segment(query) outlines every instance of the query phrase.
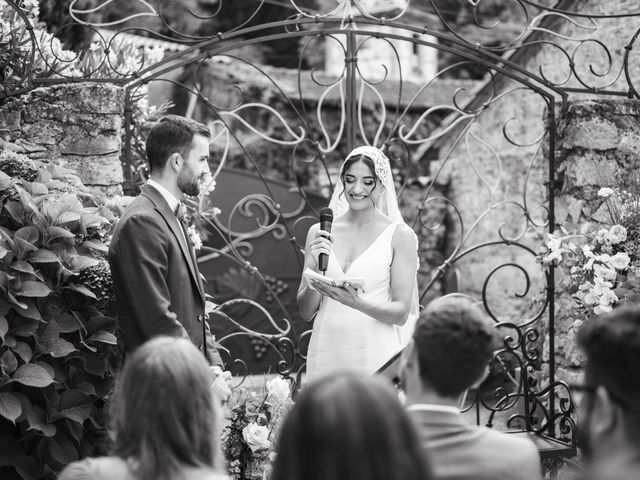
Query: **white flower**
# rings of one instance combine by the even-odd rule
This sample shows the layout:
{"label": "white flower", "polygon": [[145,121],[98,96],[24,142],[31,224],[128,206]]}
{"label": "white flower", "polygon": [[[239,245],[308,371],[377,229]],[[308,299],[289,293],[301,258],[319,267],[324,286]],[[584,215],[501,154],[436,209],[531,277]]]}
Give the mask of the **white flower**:
{"label": "white flower", "polygon": [[267,382],[266,385],[268,396],[271,399],[278,402],[282,401],[290,397],[290,386],[289,382],[280,377],[276,377]]}
{"label": "white flower", "polygon": [[187,235],[189,240],[192,244],[195,251],[198,251],[202,246],[202,242],[199,234],[195,226],[192,225],[188,227],[187,231]]}
{"label": "white flower", "polygon": [[622,271],[627,269],[630,263],[630,258],[628,254],[624,252],[619,252],[612,256],[610,261],[610,265],[617,270],[621,270]]}
{"label": "white flower", "polygon": [[596,313],[598,315],[605,313],[611,312],[613,308],[609,305],[597,305],[594,309],[594,313]]}
{"label": "white flower", "polygon": [[266,449],[270,447],[269,430],[267,427],[258,425],[255,423],[249,423],[242,431],[242,435],[244,440],[253,452]]}
{"label": "white flower", "polygon": [[617,244],[626,240],[627,238],[627,231],[625,227],[620,225],[614,225],[609,229],[608,235],[609,241],[613,244]]}
{"label": "white flower", "polygon": [[600,298],[593,293],[594,292],[588,292],[584,297],[583,302],[587,305],[592,305],[599,304]]}
{"label": "white flower", "polygon": [[614,285],[610,282],[604,280],[600,275],[594,275],[594,285],[592,291],[595,295],[600,296],[604,294],[605,290],[610,288]]}
{"label": "white flower", "polygon": [[607,187],[603,187],[602,189],[601,187],[597,193],[597,195],[604,198],[608,198],[610,196],[614,194],[614,190],[611,188]]}

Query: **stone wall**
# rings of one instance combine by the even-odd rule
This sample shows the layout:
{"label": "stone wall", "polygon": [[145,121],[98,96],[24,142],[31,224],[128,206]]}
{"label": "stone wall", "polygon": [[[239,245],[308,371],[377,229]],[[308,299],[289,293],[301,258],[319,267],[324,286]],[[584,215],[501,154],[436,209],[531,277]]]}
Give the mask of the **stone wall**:
{"label": "stone wall", "polygon": [[[603,198],[596,196],[601,187],[616,187],[624,189],[637,180],[637,160],[640,153],[640,104],[637,100],[600,99],[570,102],[565,112],[559,112],[559,118],[556,156],[559,161],[557,172],[559,182],[556,205],[556,219],[558,224],[567,226],[568,230],[591,230],[601,223],[610,224],[611,220]],[[583,323],[589,320],[576,311],[574,302],[569,294],[570,280],[566,271],[558,267],[556,287],[556,356],[558,378],[572,382],[579,376],[584,360],[576,345],[576,335]]]}
{"label": "stone wall", "polygon": [[[548,168],[545,147],[548,142],[545,136],[547,103],[544,98],[514,80],[499,77],[494,84],[480,91],[472,104],[479,108],[494,97],[474,121],[468,135],[459,140],[460,128],[454,129],[436,146],[440,153],[440,163],[433,163],[431,175],[437,176],[436,168],[450,178],[450,199],[460,214],[462,226],[457,222],[458,238],[463,227],[465,240],[462,249],[500,240],[500,229],[516,237],[524,216],[524,205],[538,227],[527,229],[519,240],[535,252],[542,245],[547,194]],[[520,265],[523,270],[513,267],[504,267],[493,276],[488,289],[489,301],[499,319],[517,322],[533,313],[544,297],[545,278],[534,254],[517,247],[500,245],[482,248],[462,258],[456,265],[462,273],[461,290],[481,299],[486,278],[494,269],[507,262]],[[574,67],[583,80],[596,87],[603,87],[612,82],[611,90],[627,90],[623,75],[618,77],[622,64],[625,44],[638,26],[634,17],[598,20],[598,31],[587,31],[559,16],[549,28],[567,37],[553,37],[554,43],[570,51],[578,45],[566,38],[592,38],[607,44],[613,59],[609,74],[599,77],[588,72],[590,66],[599,74],[607,71],[607,54],[594,42],[585,42],[577,49]],[[547,78],[560,82],[571,72],[566,58],[555,46],[542,44],[526,49],[512,57],[512,61],[537,75],[541,67]],[[612,7],[596,0],[573,3],[572,10],[597,14]],[[631,77],[640,79],[640,63],[631,61]],[[632,3],[625,0],[616,5],[616,11],[630,10]],[[523,269],[531,276],[528,294],[525,298],[516,297],[526,289],[527,282]],[[563,87],[582,87],[573,75]],[[605,132],[596,131],[596,137],[606,141]],[[571,99],[581,99],[586,95],[572,95]]]}
{"label": "stone wall", "polygon": [[120,160],[123,133],[124,89],[113,84],[97,83],[73,83],[37,88],[23,95],[9,99],[0,106],[0,147],[23,153],[34,159],[55,163],[73,170],[90,189],[110,195],[122,193],[123,172]]}

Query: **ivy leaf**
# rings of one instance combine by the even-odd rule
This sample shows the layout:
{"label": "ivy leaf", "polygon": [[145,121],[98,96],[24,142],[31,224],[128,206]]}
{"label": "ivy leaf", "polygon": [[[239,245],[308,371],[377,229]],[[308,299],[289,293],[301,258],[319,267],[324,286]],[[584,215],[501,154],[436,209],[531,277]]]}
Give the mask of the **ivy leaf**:
{"label": "ivy leaf", "polygon": [[79,255],[74,255],[69,258],[68,263],[73,271],[78,271],[95,266],[100,262],[98,260],[90,257]]}
{"label": "ivy leaf", "polygon": [[19,460],[15,463],[14,467],[23,480],[37,480],[38,476],[38,466],[34,458],[25,455]]}
{"label": "ivy leaf", "polygon": [[11,393],[7,392],[0,392],[0,415],[15,424],[15,421],[19,418],[22,413],[22,407],[20,401],[17,396]]}
{"label": "ivy leaf", "polygon": [[15,346],[13,348],[13,352],[19,356],[25,363],[29,363],[33,356],[33,352],[30,346],[26,343],[21,341],[17,341]]}
{"label": "ivy leaf", "polygon": [[83,325],[78,318],[73,315],[67,313],[63,313],[55,317],[55,320],[61,333],[71,333],[77,331],[83,327]]}
{"label": "ivy leaf", "polygon": [[55,321],[50,321],[47,325],[44,331],[40,337],[39,342],[42,346],[47,354],[51,355],[54,358],[61,358],[65,357],[71,353],[77,351],[73,344],[64,339],[59,336],[59,330]]}
{"label": "ivy leaf", "polygon": [[14,237],[14,241],[19,238],[32,245],[38,241],[39,237],[39,233],[38,228],[32,225],[30,226],[22,227],[15,232]]}
{"label": "ivy leaf", "polygon": [[84,381],[75,386],[75,389],[83,393],[88,396],[94,396],[96,395],[96,391],[95,386],[91,383],[92,382]]}
{"label": "ivy leaf", "polygon": [[55,370],[53,366],[43,361],[38,361],[34,363],[39,366],[45,370],[51,378],[55,379]]}
{"label": "ivy leaf", "polygon": [[75,291],[95,300],[97,300],[97,298],[93,292],[83,285],[77,285],[73,283],[70,284],[64,287],[66,289]]}
{"label": "ivy leaf", "polygon": [[56,263],[60,261],[59,257],[56,254],[49,250],[43,249],[39,249],[32,254],[27,260],[31,263]]}
{"label": "ivy leaf", "polygon": [[57,225],[62,225],[79,221],[81,217],[79,213],[71,211],[67,211],[62,213],[56,218],[55,223]]}
{"label": "ivy leaf", "polygon": [[92,250],[97,251],[101,253],[108,253],[108,248],[105,244],[100,241],[96,240],[86,240],[82,245]]}
{"label": "ivy leaf", "polygon": [[63,417],[82,425],[86,419],[90,416],[93,408],[93,403],[92,399],[79,390],[69,390],[62,393],[60,397],[60,402],[57,414],[59,417]]}
{"label": "ivy leaf", "polygon": [[53,437],[48,439],[49,441],[49,451],[54,460],[63,465],[66,465],[79,459],[79,452],[68,437],[60,432],[59,432]]}
{"label": "ivy leaf", "polygon": [[39,322],[31,320],[23,319],[21,324],[11,329],[9,333],[14,336],[26,337],[30,337],[34,336],[39,327]]}
{"label": "ivy leaf", "polygon": [[36,251],[39,249],[31,243],[19,237],[14,238],[16,250],[17,255],[24,254],[28,252]]}
{"label": "ivy leaf", "polygon": [[6,350],[0,358],[0,366],[5,373],[10,374],[16,371],[18,367],[18,362],[15,356],[11,350]]}
{"label": "ivy leaf", "polygon": [[22,384],[28,386],[43,388],[55,382],[54,381],[53,377],[41,366],[33,364],[23,364],[14,373],[11,378],[14,381]]}
{"label": "ivy leaf", "polygon": [[75,239],[75,235],[67,229],[62,227],[56,226],[50,226],[47,230],[47,234],[50,241],[61,238],[64,239]]}
{"label": "ivy leaf", "polygon": [[115,345],[117,344],[117,339],[115,335],[111,333],[104,331],[99,331],[87,338],[87,341],[92,341]]}
{"label": "ivy leaf", "polygon": [[33,320],[42,321],[42,317],[40,312],[34,302],[30,300],[26,300],[25,303],[26,308],[15,309],[18,314],[23,317]]}
{"label": "ivy leaf", "polygon": [[42,280],[43,280],[42,276],[37,272],[35,270],[31,264],[25,261],[21,260],[16,260],[11,264],[10,268],[18,272],[26,274],[31,275]]}
{"label": "ivy leaf", "polygon": [[0,245],[0,259],[2,259],[6,257],[9,253],[12,253],[12,250],[5,248],[4,246]]}
{"label": "ivy leaf", "polygon": [[8,322],[5,317],[0,317],[0,337],[4,342],[5,336],[9,331],[9,327]]}
{"label": "ivy leaf", "polygon": [[51,437],[55,435],[57,431],[56,425],[48,424],[45,419],[45,414],[43,409],[34,405],[27,405],[23,403],[22,407],[29,427],[27,430],[35,430],[40,432],[44,437]]}
{"label": "ivy leaf", "polygon": [[35,281],[24,281],[19,290],[15,294],[22,297],[45,297],[49,295],[52,291],[47,285],[41,282]]}

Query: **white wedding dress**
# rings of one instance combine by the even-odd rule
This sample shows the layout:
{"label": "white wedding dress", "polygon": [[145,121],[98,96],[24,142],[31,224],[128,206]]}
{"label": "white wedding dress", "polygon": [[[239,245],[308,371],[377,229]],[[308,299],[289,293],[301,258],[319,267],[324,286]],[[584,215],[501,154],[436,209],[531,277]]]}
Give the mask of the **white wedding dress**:
{"label": "white wedding dress", "polygon": [[[319,310],[315,318],[307,356],[307,379],[311,380],[330,373],[342,370],[355,370],[364,374],[371,375],[401,350],[402,345],[399,328],[384,323],[327,297],[323,297]],[[387,226],[384,230],[362,254],[355,259],[344,273],[334,253],[329,256],[327,275],[336,278],[345,275],[364,278],[365,283],[365,291],[362,296],[377,303],[382,303],[391,301],[390,271],[393,255],[391,241],[399,222],[396,221]]]}

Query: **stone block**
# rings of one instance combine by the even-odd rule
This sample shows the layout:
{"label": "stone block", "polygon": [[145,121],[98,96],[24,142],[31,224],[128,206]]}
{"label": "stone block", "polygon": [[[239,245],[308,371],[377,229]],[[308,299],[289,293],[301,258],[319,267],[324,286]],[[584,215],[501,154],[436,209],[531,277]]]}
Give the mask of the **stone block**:
{"label": "stone block", "polygon": [[77,174],[85,185],[90,186],[112,186],[120,184],[124,181],[123,173],[121,163],[118,154],[101,156],[83,156],[65,155],[58,160],[61,165],[71,169]]}
{"label": "stone block", "polygon": [[59,147],[61,155],[96,156],[105,155],[120,152],[121,146],[121,140],[119,136],[98,134],[96,135],[89,135],[83,132],[81,134],[68,136],[60,143]]}
{"label": "stone block", "polygon": [[595,152],[590,151],[582,153],[575,153],[565,160],[567,163],[567,168],[566,172],[568,179],[567,183],[569,188],[590,185],[612,185],[616,183],[617,165],[603,156]]}
{"label": "stone block", "polygon": [[588,119],[576,119],[568,125],[563,135],[562,144],[565,149],[582,148],[593,150],[609,150],[616,149],[621,140],[620,132],[617,126],[612,122],[605,118],[596,116]]}
{"label": "stone block", "polygon": [[21,122],[21,117],[22,113],[19,105],[15,102],[10,102],[0,107],[0,131],[12,132],[15,131],[20,130]]}

